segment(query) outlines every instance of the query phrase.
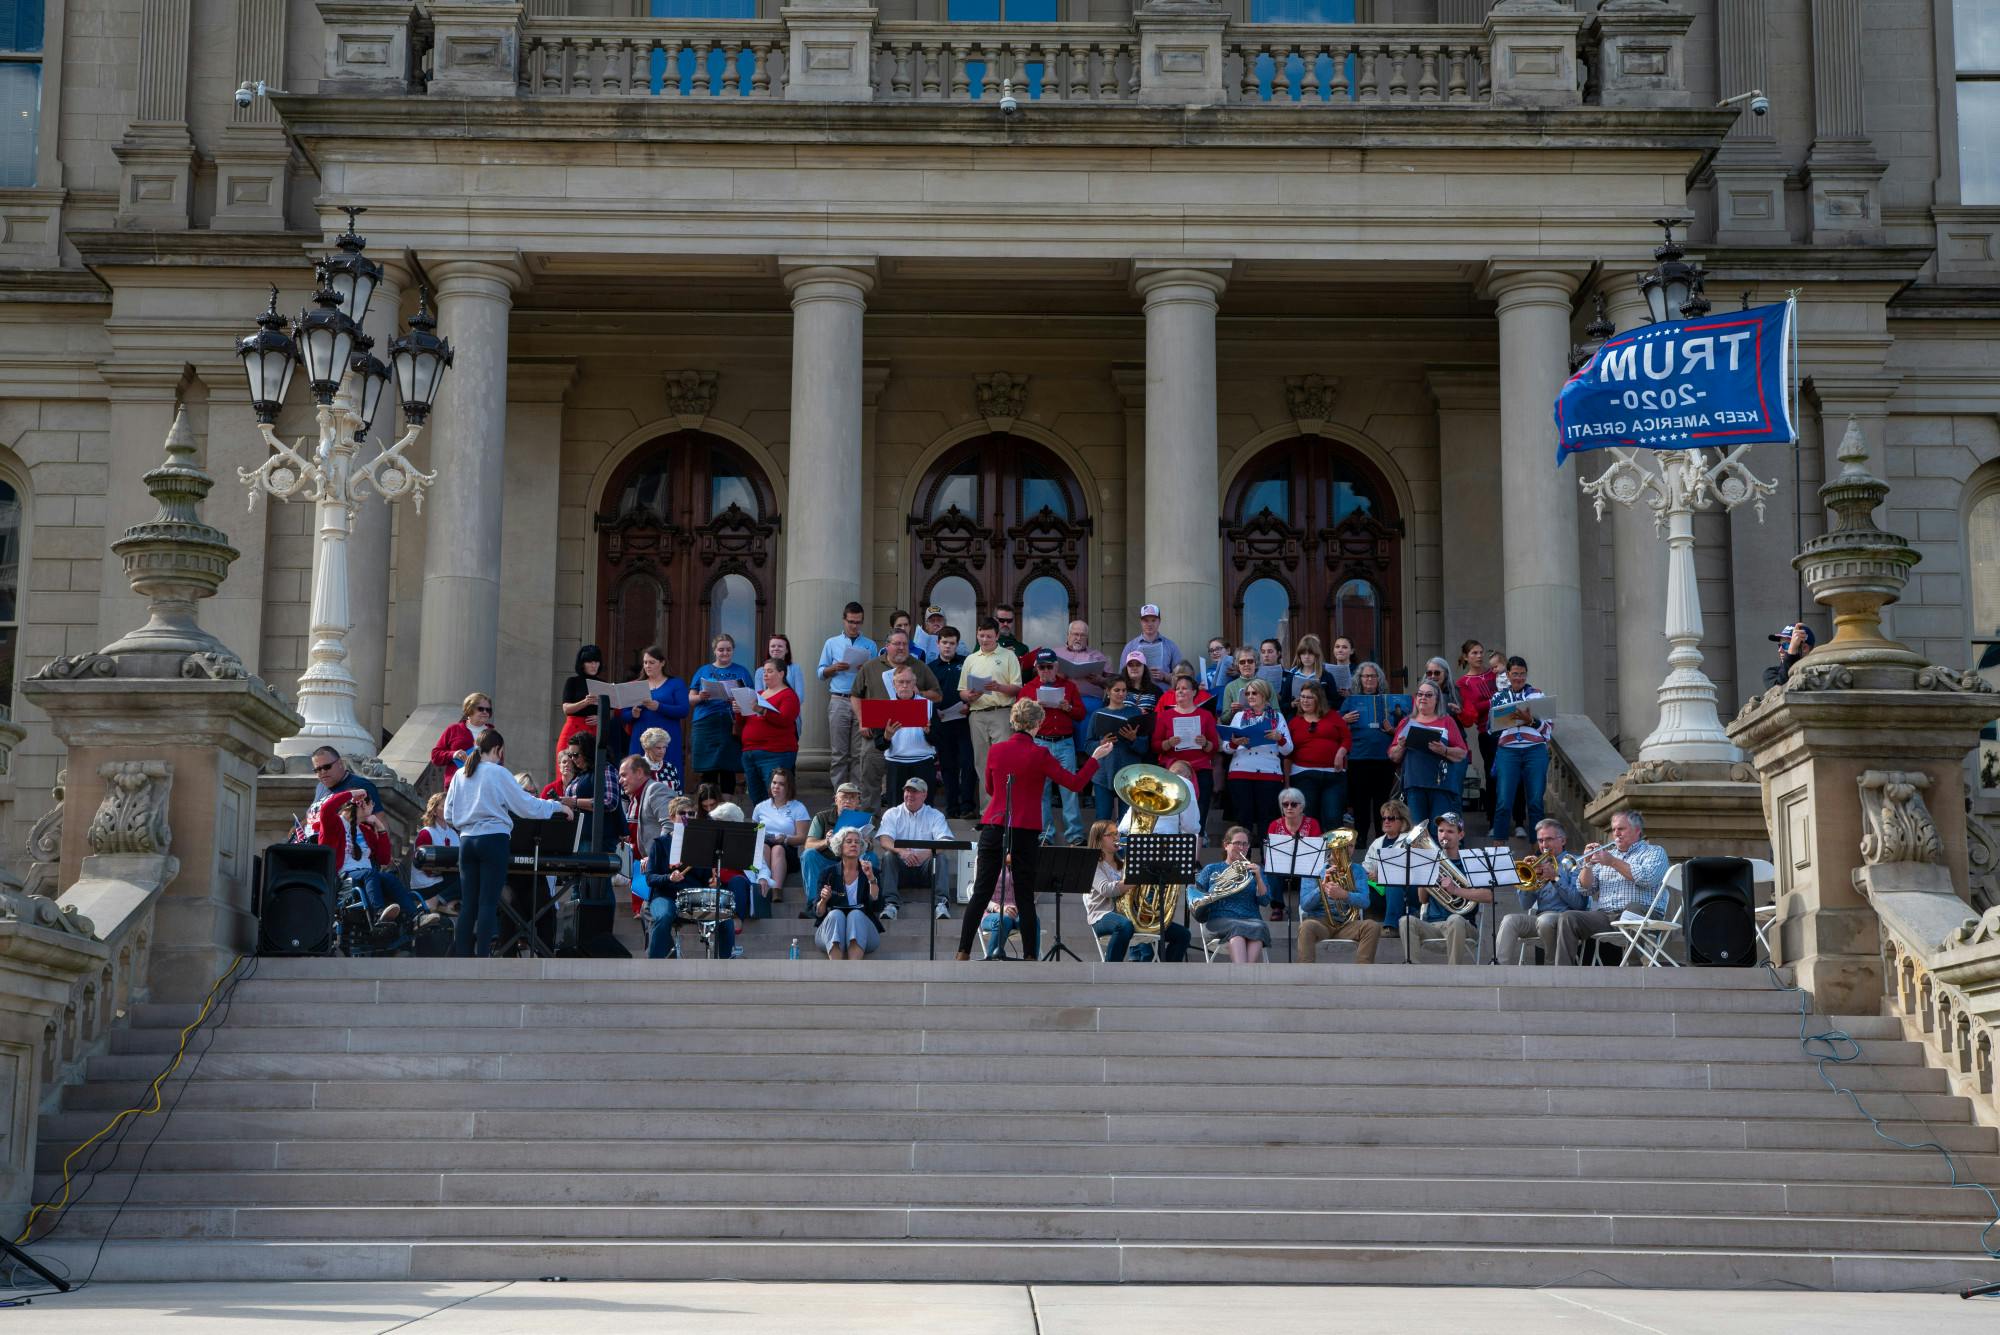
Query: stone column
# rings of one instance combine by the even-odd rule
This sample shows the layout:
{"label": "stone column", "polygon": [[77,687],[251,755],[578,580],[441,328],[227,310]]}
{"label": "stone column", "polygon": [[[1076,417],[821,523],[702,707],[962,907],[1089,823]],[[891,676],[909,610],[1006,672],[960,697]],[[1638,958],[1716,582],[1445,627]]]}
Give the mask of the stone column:
{"label": "stone column", "polygon": [[549,703],[572,667],[577,644],[551,644],[552,611],[557,595],[559,496],[553,480],[560,476],[565,399],[576,378],[576,362],[568,359],[539,359],[510,365],[501,568],[507,596],[500,606],[498,685],[501,699],[511,703],[503,733],[510,741],[510,763],[541,778],[554,776],[554,745],[559,720]]}
{"label": "stone column", "polygon": [[1446,24],[1476,24],[1481,22],[1492,6],[1492,0],[1439,0],[1438,22]]}
{"label": "stone column", "polygon": [[[1458,645],[1470,637],[1509,646],[1500,613],[1504,592],[1496,555],[1502,550],[1501,516],[1492,501],[1502,487],[1498,375],[1487,367],[1439,367],[1428,372],[1427,383],[1438,408],[1441,570],[1443,590],[1443,651],[1454,662]],[[1572,702],[1565,708],[1576,709],[1581,702]]]}
{"label": "stone column", "polygon": [[1888,165],[1879,159],[1864,126],[1863,0],[1813,0],[1811,11],[1812,45],[1813,139],[1803,172],[1811,211],[1811,245],[1882,245],[1884,233],[1881,215],[1880,181]]}
{"label": "stone column", "polygon": [[787,516],[785,622],[806,679],[800,764],[817,768],[829,763],[825,684],[814,671],[821,643],[838,629],[843,605],[862,596],[863,423],[864,312],[875,278],[875,261],[870,257],[780,260],[794,315],[788,472],[793,500]]}
{"label": "stone column", "polygon": [[[247,108],[234,107],[216,150],[215,199],[211,226],[214,230],[283,231],[285,226],[285,199],[291,149],[268,98],[258,98]],[[263,81],[271,87],[284,87],[287,0],[236,0],[235,67],[237,81]]]}
{"label": "stone column", "polygon": [[[1746,107],[1725,138],[1712,167],[1715,182],[1718,242],[1727,245],[1774,245],[1791,241],[1785,213],[1786,163],[1777,144],[1772,115],[1755,116]],[[1767,0],[1718,0],[1717,22],[1721,96],[1729,97],[1759,89],[1769,91]]]}
{"label": "stone column", "polygon": [[1135,260],[1134,289],[1143,298],[1146,324],[1145,601],[1161,606],[1163,632],[1192,655],[1222,628],[1221,589],[1213,535],[1218,493],[1216,323],[1218,302],[1231,270],[1230,260]]}
{"label": "stone column", "polygon": [[1578,493],[1574,471],[1554,468],[1556,444],[1551,405],[1567,375],[1571,299],[1588,267],[1580,263],[1505,259],[1490,261],[1482,288],[1498,305],[1500,372],[1502,579],[1506,621],[1506,649],[1527,659],[1539,689],[1557,697],[1565,711],[1582,706],[1583,696],[1582,596],[1577,539]]}
{"label": "stone column", "polygon": [[121,164],[117,223],[122,229],[174,231],[188,230],[191,184],[195,153],[187,122],[187,91],[191,0],[142,0],[138,47],[138,85],[134,116],[120,142],[111,149]]}
{"label": "stone column", "polygon": [[517,256],[451,257],[430,263],[427,274],[436,284],[440,333],[451,341],[455,364],[446,374],[431,425],[431,465],[439,476],[425,523],[451,539],[427,544],[420,642],[418,709],[448,704],[447,724],[459,716],[458,703],[471,690],[495,690],[503,520],[509,320],[512,298],[525,279]]}
{"label": "stone column", "polygon": [[1144,600],[1146,523],[1145,518],[1146,455],[1145,414],[1146,398],[1145,365],[1119,362],[1112,367],[1113,380],[1124,406],[1125,484],[1125,538],[1123,554],[1123,596],[1109,613],[1100,617],[1099,636],[1109,654],[1115,653],[1138,629],[1137,609]]}

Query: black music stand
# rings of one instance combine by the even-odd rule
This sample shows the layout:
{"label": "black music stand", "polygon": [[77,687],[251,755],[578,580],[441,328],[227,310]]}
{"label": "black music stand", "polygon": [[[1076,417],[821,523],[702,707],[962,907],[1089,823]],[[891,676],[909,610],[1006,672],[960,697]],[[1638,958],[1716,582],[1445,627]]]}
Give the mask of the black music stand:
{"label": "black music stand", "polygon": [[[1324,874],[1328,856],[1328,838],[1324,836],[1300,835],[1270,834],[1265,835],[1263,870],[1267,877],[1278,881],[1293,894],[1295,905],[1302,902],[1305,879],[1319,880]],[[1286,913],[1288,963],[1295,959],[1297,914]]]}
{"label": "black music stand", "polygon": [[[1494,927],[1493,953],[1489,962],[1497,965],[1498,925],[1504,915],[1500,911],[1498,891],[1510,888],[1524,892],[1511,850],[1506,844],[1479,848],[1461,848],[1457,861],[1471,886],[1491,889],[1495,892],[1491,917]],[[1539,963],[1541,952],[1539,941],[1535,948]]]}
{"label": "black music stand", "polygon": [[[708,865],[711,870],[710,886],[719,894],[724,893],[723,870],[725,866],[750,867],[754,865],[762,826],[754,822],[719,821],[706,817],[688,820],[683,841],[682,856],[687,866]],[[709,936],[710,958],[720,958],[720,930],[711,930]]]}
{"label": "black music stand", "polygon": [[[507,882],[523,882],[529,910],[524,914],[503,892],[499,906],[508,923],[507,948],[524,941],[531,957],[546,958],[554,956],[553,923],[547,941],[541,934],[543,918],[559,909],[556,898],[549,893],[539,866],[543,858],[568,854],[573,850],[575,830],[570,820],[558,817],[541,820],[516,820],[510,834],[510,859],[529,859],[532,865],[525,871],[509,871]],[[502,953],[497,942],[495,954]]]}
{"label": "black music stand", "polygon": [[[1410,896],[1405,902],[1405,914],[1422,916],[1416,891],[1432,887],[1437,883],[1441,854],[1434,848],[1413,849],[1402,844],[1383,848],[1376,862],[1383,875],[1378,879],[1371,876],[1371,886],[1380,889],[1400,889]],[[1394,927],[1404,951],[1406,965],[1415,963],[1413,943],[1402,939],[1401,923],[1388,924],[1385,901],[1385,928]]]}
{"label": "black music stand", "polygon": [[1061,847],[1040,850],[1036,863],[1038,873],[1052,866],[1052,872],[1044,875],[1045,882],[1056,896],[1054,941],[1041,958],[1043,962],[1049,962],[1064,954],[1081,963],[1081,958],[1061,941],[1062,904],[1071,894],[1086,895],[1093,884],[1097,867],[1101,859],[1098,850],[1086,847]]}
{"label": "black music stand", "polygon": [[[894,847],[898,850],[909,849],[927,849],[937,853],[972,849],[974,845],[970,840],[897,840]],[[926,913],[929,924],[929,958],[935,961],[935,924],[937,920],[935,911]],[[932,867],[932,893],[934,899],[937,893],[940,859],[934,857]]]}

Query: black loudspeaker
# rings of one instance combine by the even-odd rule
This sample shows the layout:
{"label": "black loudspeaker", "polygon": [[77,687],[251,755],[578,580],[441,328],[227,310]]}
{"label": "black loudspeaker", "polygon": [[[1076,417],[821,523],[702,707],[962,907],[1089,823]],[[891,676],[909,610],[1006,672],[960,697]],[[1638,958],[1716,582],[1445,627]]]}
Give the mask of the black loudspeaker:
{"label": "black loudspeaker", "polygon": [[1748,860],[1734,857],[1695,857],[1683,863],[1683,927],[1691,965],[1749,967],[1757,963],[1757,939],[1754,914],[1754,868]]}
{"label": "black loudspeaker", "polygon": [[336,853],[334,849],[316,843],[272,845],[265,850],[258,941],[259,955],[270,956],[326,955],[333,953],[337,879]]}

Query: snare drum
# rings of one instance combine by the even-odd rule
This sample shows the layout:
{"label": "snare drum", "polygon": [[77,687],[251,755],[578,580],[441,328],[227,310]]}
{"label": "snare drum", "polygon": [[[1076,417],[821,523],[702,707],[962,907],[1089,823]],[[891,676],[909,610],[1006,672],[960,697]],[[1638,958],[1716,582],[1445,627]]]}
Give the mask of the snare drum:
{"label": "snare drum", "polygon": [[727,890],[711,888],[689,888],[681,891],[675,896],[676,916],[683,920],[701,923],[719,922],[734,916],[735,908],[734,897]]}

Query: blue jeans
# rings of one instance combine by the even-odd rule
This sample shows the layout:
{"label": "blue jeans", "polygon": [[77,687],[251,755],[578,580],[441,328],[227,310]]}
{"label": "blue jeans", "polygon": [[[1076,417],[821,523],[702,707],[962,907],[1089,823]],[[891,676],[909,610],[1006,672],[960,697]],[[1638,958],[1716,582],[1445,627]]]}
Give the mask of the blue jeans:
{"label": "blue jeans", "polygon": [[[1080,812],[1080,793],[1050,782],[1044,790],[1042,818],[1044,831],[1054,836],[1052,803],[1060,798],[1067,844],[1078,847],[1083,843],[1085,831]],[[1036,737],[1036,744],[1049,752],[1069,771],[1073,773],[1078,769],[1075,737],[1051,738]]]}
{"label": "blue jeans", "polygon": [[[675,954],[674,917],[674,897],[667,895],[656,895],[649,903],[651,922],[648,941],[648,959],[663,959]],[[735,943],[734,920],[725,918],[715,925],[718,939],[718,952],[723,959],[731,956]]]}
{"label": "blue jeans", "polygon": [[1114,911],[1099,919],[1091,925],[1094,935],[1104,939],[1104,958],[1106,962],[1119,962],[1123,960],[1135,929],[1132,921],[1127,917]]}
{"label": "blue jeans", "polygon": [[1457,794],[1445,788],[1404,788],[1403,800],[1410,810],[1413,824],[1421,824],[1438,815],[1459,810],[1461,802]]}
{"label": "blue jeans", "polygon": [[1291,777],[1291,785],[1299,790],[1305,799],[1305,815],[1317,821],[1323,833],[1329,834],[1341,825],[1347,801],[1347,777],[1344,771],[1295,771]]}
{"label": "blue jeans", "polygon": [[1496,789],[1494,827],[1489,833],[1490,838],[1504,838],[1511,834],[1511,828],[1504,828],[1512,818],[1516,796],[1525,784],[1527,827],[1531,834],[1544,814],[1543,800],[1550,760],[1549,749],[1544,743],[1528,746],[1499,746],[1494,768]]}
{"label": "blue jeans", "polygon": [[[1019,928],[1019,922],[1015,914],[1003,914],[996,910],[989,910],[980,921],[980,927],[987,934],[988,946],[985,958],[994,958],[1004,953],[1009,936]],[[1035,941],[1023,943],[1029,960],[1039,957],[1039,920],[1034,931]]]}
{"label": "blue jeans", "polygon": [[508,867],[511,836],[506,832],[467,837],[461,841],[459,869],[463,900],[452,949],[453,956],[489,957],[497,934],[499,906]]}
{"label": "blue jeans", "polygon": [[796,776],[797,752],[778,752],[746,750],[741,753],[751,807],[768,797],[772,772],[781,769],[790,771]]}

